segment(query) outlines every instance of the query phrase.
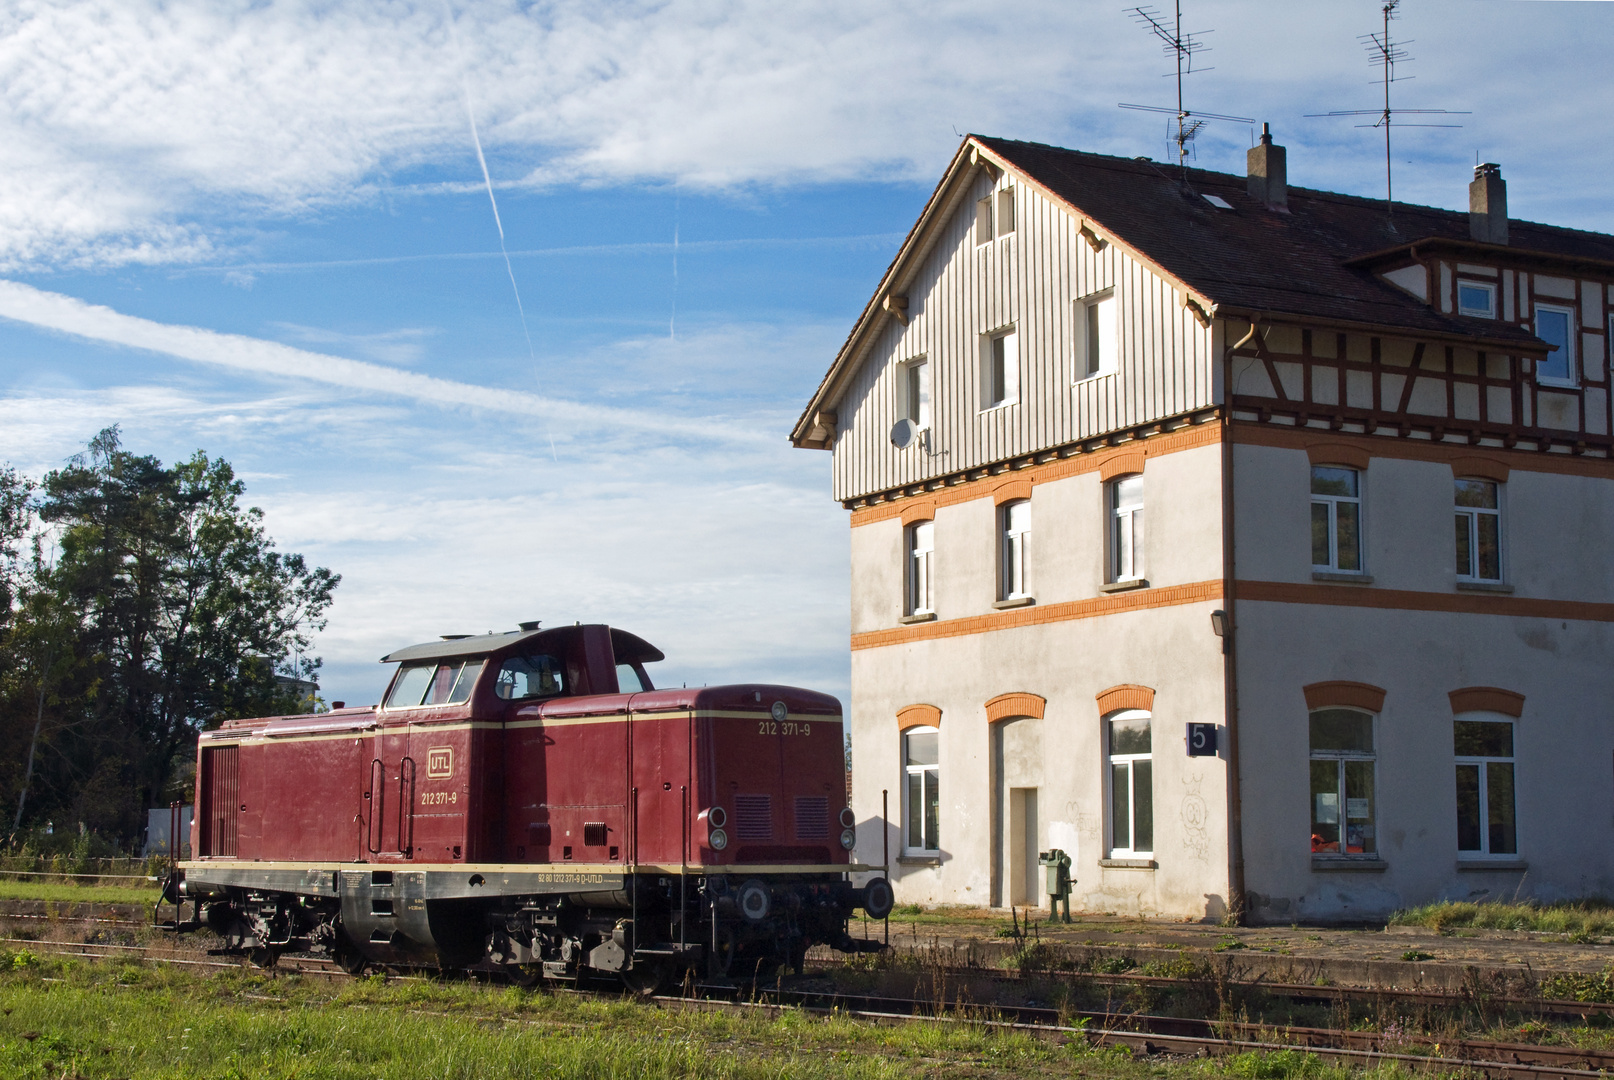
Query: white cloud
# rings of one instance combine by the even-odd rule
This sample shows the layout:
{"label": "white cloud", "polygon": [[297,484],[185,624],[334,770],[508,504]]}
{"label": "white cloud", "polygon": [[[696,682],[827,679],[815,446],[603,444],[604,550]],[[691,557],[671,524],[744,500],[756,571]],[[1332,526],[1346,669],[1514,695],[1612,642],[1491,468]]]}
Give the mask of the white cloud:
{"label": "white cloud", "polygon": [[569,401],[510,389],[484,387],[310,351],[260,339],[187,326],[160,323],[15,282],[0,280],[0,317],[89,340],[150,351],[263,376],[327,384],[437,406],[454,406],[536,419],[576,429],[631,428],[636,431],[706,441],[759,442],[764,436],[750,426],[714,422],[714,418],[692,419]]}
{"label": "white cloud", "polygon": [[[474,185],[477,173],[461,100],[469,85],[495,181],[607,183],[672,180],[704,187],[881,178],[929,181],[966,130],[1079,144],[1088,149],[1161,155],[1164,119],[1118,112],[1116,101],[1170,99],[1156,43],[1110,5],[1032,0],[1011,10],[952,0],[930,2],[614,0],[533,5],[481,0],[455,6],[456,50],[439,4],[282,2],[168,3],[157,0],[21,0],[0,14],[0,139],[9,153],[0,181],[0,266],[197,261],[226,246],[235,222],[370,197],[396,180]],[[1408,135],[1407,194],[1459,204],[1462,178],[1448,176],[1476,146],[1545,194],[1531,200],[1580,224],[1609,223],[1606,209],[1561,188],[1564,175],[1588,189],[1609,167],[1610,149],[1581,135],[1602,123],[1602,48],[1614,21],[1608,5],[1489,5],[1431,0],[1404,8],[1403,36],[1418,39],[1417,81],[1399,89],[1402,103],[1473,109],[1462,134]],[[1205,0],[1190,7],[1190,27],[1214,27],[1210,70],[1190,80],[1191,104],[1275,120],[1298,177],[1372,192],[1377,181],[1372,136],[1301,116],[1373,100],[1355,36],[1374,27],[1373,5],[1278,5]],[[1238,169],[1242,128],[1203,135],[1206,164]]]}
{"label": "white cloud", "polygon": [[524,619],[602,621],[640,633],[669,653],[660,678],[676,682],[777,681],[810,686],[845,697],[847,682],[846,523],[823,490],[824,456],[791,450],[782,442],[742,456],[701,444],[634,447],[626,436],[568,455],[565,469],[552,468],[547,440],[533,430],[511,429],[504,417],[448,415],[404,402],[377,407],[334,400],[316,390],[258,397],[242,389],[202,392],[171,388],[119,388],[0,397],[0,458],[35,476],[61,465],[101,427],[122,421],[125,447],[172,462],[200,447],[233,463],[277,543],[345,576],[315,652],[326,660],[326,696],[367,703],[380,688],[376,658],[393,648],[449,633],[511,627]]}

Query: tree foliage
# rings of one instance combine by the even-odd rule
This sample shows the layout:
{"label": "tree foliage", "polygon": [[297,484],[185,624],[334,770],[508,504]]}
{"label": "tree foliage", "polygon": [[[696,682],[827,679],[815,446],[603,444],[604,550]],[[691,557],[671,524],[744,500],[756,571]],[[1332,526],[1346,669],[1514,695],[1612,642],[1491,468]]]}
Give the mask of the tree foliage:
{"label": "tree foliage", "polygon": [[131,838],[143,824],[143,809],[185,796],[196,733],[230,718],[297,711],[310,707],[297,683],[313,682],[321,662],[308,654],[312,634],[321,629],[339,576],[274,548],[259,509],[242,507],[243,486],[228,463],[199,452],[174,466],[124,450],[116,427],[99,432],[82,455],[34,483],[8,469],[0,473],[0,663],[0,717],[9,754],[0,780],[19,821],[80,821],[103,833]]}

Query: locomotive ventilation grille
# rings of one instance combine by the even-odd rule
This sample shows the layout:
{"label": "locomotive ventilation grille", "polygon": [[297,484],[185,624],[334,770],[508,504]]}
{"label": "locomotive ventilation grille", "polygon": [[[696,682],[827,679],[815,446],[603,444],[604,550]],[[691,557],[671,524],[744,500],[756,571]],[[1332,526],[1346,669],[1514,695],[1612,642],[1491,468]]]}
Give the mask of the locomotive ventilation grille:
{"label": "locomotive ventilation grille", "polygon": [[771,840],[773,836],[773,814],[770,794],[736,794],[734,798],[735,835],[742,840]]}
{"label": "locomotive ventilation grille", "polygon": [[827,796],[800,796],[795,799],[795,831],[797,840],[827,840],[829,836],[829,810]]}

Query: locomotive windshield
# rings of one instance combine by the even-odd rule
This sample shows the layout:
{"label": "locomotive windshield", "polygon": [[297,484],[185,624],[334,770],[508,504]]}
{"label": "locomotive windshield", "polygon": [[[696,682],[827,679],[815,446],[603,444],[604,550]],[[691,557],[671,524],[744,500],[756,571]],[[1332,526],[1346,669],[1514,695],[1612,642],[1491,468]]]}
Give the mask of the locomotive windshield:
{"label": "locomotive windshield", "polygon": [[565,692],[564,666],[557,657],[545,654],[507,658],[503,663],[495,684],[495,692],[499,698],[506,700],[524,700],[556,696]]}
{"label": "locomotive windshield", "polygon": [[462,662],[408,664],[403,666],[387,699],[386,707],[393,708],[443,704],[459,704],[468,700],[475,681],[483,666],[483,660],[479,658]]}

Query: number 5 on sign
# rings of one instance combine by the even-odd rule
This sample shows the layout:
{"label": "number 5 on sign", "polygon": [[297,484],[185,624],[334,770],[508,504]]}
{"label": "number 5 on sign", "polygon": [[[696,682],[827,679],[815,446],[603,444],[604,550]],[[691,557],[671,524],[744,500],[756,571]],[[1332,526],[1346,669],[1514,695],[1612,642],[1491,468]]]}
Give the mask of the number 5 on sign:
{"label": "number 5 on sign", "polygon": [[1188,723],[1187,728],[1187,753],[1189,757],[1217,756],[1217,725],[1212,723]]}

